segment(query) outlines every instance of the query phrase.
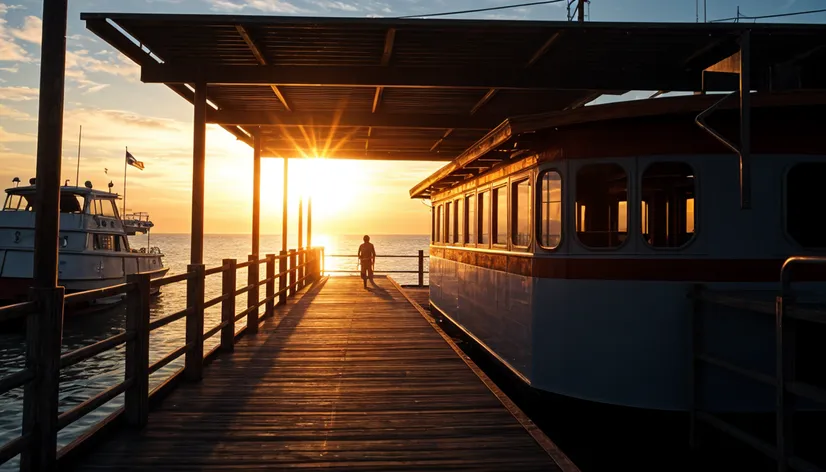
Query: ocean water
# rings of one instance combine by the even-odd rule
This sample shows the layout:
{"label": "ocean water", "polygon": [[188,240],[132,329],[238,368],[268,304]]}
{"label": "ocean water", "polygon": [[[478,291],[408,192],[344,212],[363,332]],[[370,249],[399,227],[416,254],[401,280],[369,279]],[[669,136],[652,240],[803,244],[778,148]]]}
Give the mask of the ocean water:
{"label": "ocean water", "polygon": [[[59,411],[64,412],[124,379],[124,345],[61,371]],[[123,332],[125,328],[125,307],[122,303],[94,313],[67,313],[64,323],[63,352],[69,352]],[[428,270],[427,250],[429,243],[429,235],[376,235],[370,237],[378,255],[375,268],[377,274],[387,271],[416,271],[419,264],[416,257],[397,258],[381,257],[389,255],[415,256],[419,250],[425,250],[424,271]],[[357,271],[356,254],[363,235],[320,235],[313,235],[312,245],[325,247],[324,269],[332,276],[350,275],[343,271]],[[185,272],[190,256],[189,234],[153,234],[148,239],[143,235],[130,238],[132,247],[157,246],[164,252],[164,264],[171,269],[168,275]],[[245,261],[251,249],[251,238],[247,235],[206,235],[204,241],[204,262],[207,268],[219,266],[224,258],[235,258],[240,262]],[[0,396],[0,445],[18,436],[21,432],[23,389],[19,388]],[[25,341],[24,332],[0,330],[0,379],[24,366]],[[185,320],[181,319],[152,332],[150,340],[150,364],[184,345]],[[186,284],[180,283],[163,287],[162,292],[152,300],[150,317],[154,320],[184,309],[186,302]],[[59,434],[59,447],[63,447],[123,404],[122,394],[97,410],[63,429]],[[159,384],[183,366],[183,356],[150,377],[150,388]],[[282,247],[279,235],[263,235],[260,241],[260,254],[278,253]],[[204,297],[208,300],[220,295],[221,275],[207,277]],[[220,323],[220,305],[205,310],[205,332]],[[417,284],[418,276],[414,273],[389,274],[401,284]],[[16,458],[0,466],[0,471],[17,470],[18,463]],[[236,313],[246,309],[246,295],[237,297]],[[218,344],[219,334],[205,342],[205,352]],[[245,270],[237,272],[238,289],[246,284]],[[295,248],[297,240],[288,238],[288,248]],[[245,325],[243,318],[236,325],[236,331]],[[423,282],[429,283],[426,274]]]}

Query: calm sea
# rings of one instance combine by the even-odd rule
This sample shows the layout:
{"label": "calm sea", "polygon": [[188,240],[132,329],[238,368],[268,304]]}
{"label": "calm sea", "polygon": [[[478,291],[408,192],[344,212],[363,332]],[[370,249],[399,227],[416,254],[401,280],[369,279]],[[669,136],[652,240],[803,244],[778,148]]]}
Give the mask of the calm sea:
{"label": "calm sea", "polygon": [[[61,371],[60,412],[65,411],[122,380],[124,376],[124,346]],[[100,341],[123,331],[125,326],[125,308],[122,303],[102,311],[88,314],[67,315],[64,325],[63,351],[67,352]],[[349,274],[335,271],[357,271],[357,260],[353,257],[333,257],[337,255],[355,255],[362,240],[362,235],[322,235],[313,235],[313,246],[325,246],[325,269],[335,276]],[[189,258],[189,234],[153,234],[147,243],[146,235],[131,238],[132,247],[159,246],[165,254],[164,264],[170,268],[169,275],[185,272]],[[220,265],[223,258],[235,258],[240,262],[246,260],[252,246],[249,235],[206,235],[204,243],[204,262],[208,268]],[[416,255],[419,250],[428,250],[429,235],[375,235],[370,237],[378,255]],[[19,435],[21,429],[23,388],[0,395],[0,445]],[[0,378],[23,367],[25,347],[23,332],[0,332]],[[150,363],[183,346],[185,323],[183,319],[152,332],[150,343]],[[164,287],[160,295],[153,300],[151,308],[152,320],[185,308],[186,295],[185,283]],[[59,433],[59,443],[62,447],[122,405],[123,400],[120,396],[101,408],[72,424]],[[388,258],[378,257],[375,271],[416,271],[418,264],[417,258]],[[281,237],[276,235],[261,236],[260,254],[277,253],[281,250]],[[182,367],[183,357],[152,375],[150,389]],[[206,299],[220,295],[221,281],[220,274],[207,277]],[[205,313],[205,330],[220,323],[220,304]],[[389,274],[401,284],[417,284],[417,274]],[[17,459],[0,466],[1,471],[17,469]],[[206,342],[205,351],[218,344],[219,335]],[[237,313],[246,308],[246,297],[238,298]],[[239,271],[238,288],[245,285],[246,277]],[[296,240],[288,240],[289,248],[296,248]],[[241,320],[235,328],[240,329],[246,321]],[[429,261],[425,256],[425,272]],[[425,273],[425,285],[429,281]]]}

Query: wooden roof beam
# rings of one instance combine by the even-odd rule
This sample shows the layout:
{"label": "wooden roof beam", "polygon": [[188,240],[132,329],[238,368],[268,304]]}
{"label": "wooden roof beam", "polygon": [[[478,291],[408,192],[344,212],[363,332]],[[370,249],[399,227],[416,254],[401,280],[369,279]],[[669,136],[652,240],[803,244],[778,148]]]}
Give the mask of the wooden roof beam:
{"label": "wooden roof beam", "polygon": [[[252,37],[244,26],[240,25],[236,25],[236,29],[245,42],[260,65],[265,66],[269,64],[260,47]],[[276,85],[271,85],[271,88],[276,97],[282,104],[287,111],[292,111],[284,95]]]}
{"label": "wooden roof beam", "polygon": [[[446,154],[411,151],[341,151],[328,154],[322,157],[329,159],[366,160],[409,161],[436,162],[446,162],[451,160],[456,156],[452,154]],[[262,157],[271,158],[294,157],[300,157],[302,154],[294,149],[287,149],[269,148],[265,146],[262,150]]]}
{"label": "wooden roof beam", "polygon": [[439,114],[416,114],[353,112],[336,113],[332,112],[266,112],[219,110],[210,109],[207,113],[207,123],[227,125],[288,127],[295,126],[328,127],[412,128],[423,129],[465,129],[488,130],[500,124],[501,118],[493,116],[471,116]]}
{"label": "wooden roof beam", "polygon": [[574,70],[541,70],[534,74],[515,74],[512,68],[494,67],[455,67],[349,66],[256,66],[224,65],[196,67],[166,64],[147,64],[142,67],[141,78],[144,83],[192,83],[204,81],[213,85],[274,85],[364,87],[380,87],[464,89],[563,90],[654,90],[691,91],[700,90],[702,83],[701,73],[687,74],[683,71],[667,69],[661,66],[641,66],[605,73],[599,73],[586,67]]}
{"label": "wooden roof beam", "polygon": [[[396,29],[394,28],[389,28],[386,34],[383,53],[380,62],[381,66],[386,67],[389,65],[391,58],[395,39]],[[381,101],[384,87],[380,86],[376,88],[371,112],[376,113]]]}
{"label": "wooden roof beam", "polygon": [[[528,61],[525,66],[526,69],[531,67],[535,63],[544,55],[559,38],[562,34],[562,32],[558,31],[551,36],[533,55]],[[477,112],[495,96],[499,89],[491,88],[474,106],[470,112],[471,116]]]}

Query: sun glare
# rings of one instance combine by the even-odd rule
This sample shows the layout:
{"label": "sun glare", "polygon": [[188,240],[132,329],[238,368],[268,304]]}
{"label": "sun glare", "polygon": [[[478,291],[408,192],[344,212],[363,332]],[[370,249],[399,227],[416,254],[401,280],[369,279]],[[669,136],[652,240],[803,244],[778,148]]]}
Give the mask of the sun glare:
{"label": "sun glare", "polygon": [[290,160],[289,193],[291,200],[302,198],[306,201],[308,197],[312,198],[314,215],[322,216],[332,216],[351,210],[363,188],[366,179],[364,174],[366,170],[361,162],[336,160],[320,158],[307,158]]}

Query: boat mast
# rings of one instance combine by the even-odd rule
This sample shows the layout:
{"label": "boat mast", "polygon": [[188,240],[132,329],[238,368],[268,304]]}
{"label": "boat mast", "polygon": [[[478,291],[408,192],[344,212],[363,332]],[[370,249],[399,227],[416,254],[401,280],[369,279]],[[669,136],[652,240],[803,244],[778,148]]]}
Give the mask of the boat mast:
{"label": "boat mast", "polygon": [[77,162],[76,179],[76,188],[79,184],[79,170],[81,154],[81,150],[82,130],[82,125],[80,125],[78,144]]}
{"label": "boat mast", "polygon": [[128,147],[127,145],[124,157],[124,179],[123,188],[124,186],[123,195],[123,199],[122,218],[126,216],[126,200],[127,168],[128,161],[127,157],[128,153]]}

